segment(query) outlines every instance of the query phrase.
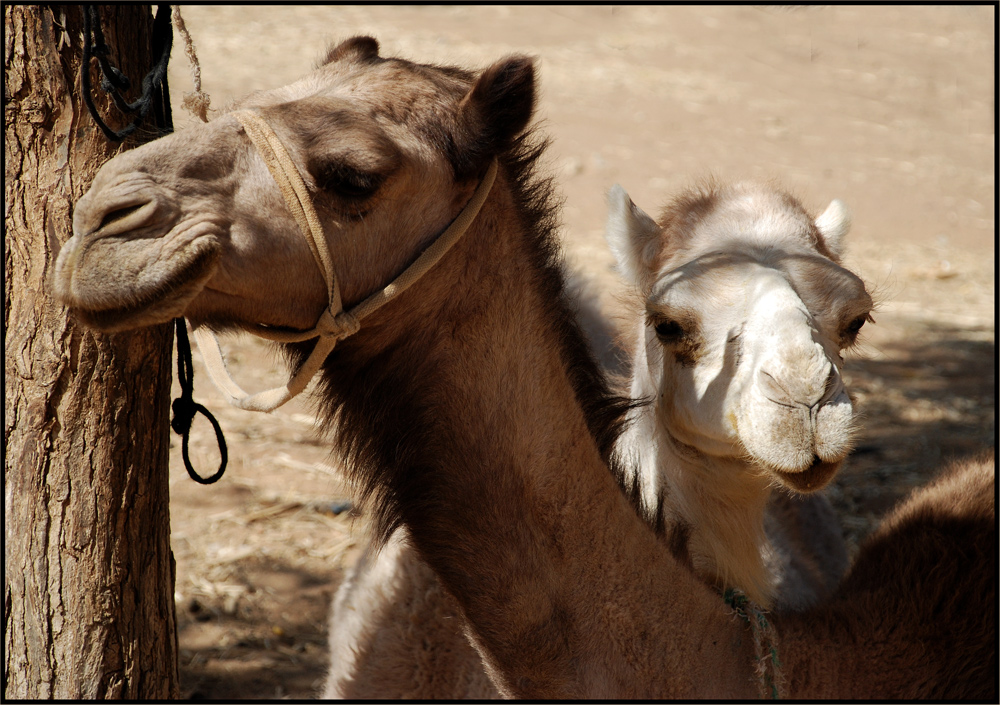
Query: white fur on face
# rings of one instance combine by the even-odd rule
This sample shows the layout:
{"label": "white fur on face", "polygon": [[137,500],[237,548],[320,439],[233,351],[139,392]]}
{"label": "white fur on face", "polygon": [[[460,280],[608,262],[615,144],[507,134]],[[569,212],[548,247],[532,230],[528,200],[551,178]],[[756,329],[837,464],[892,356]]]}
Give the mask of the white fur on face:
{"label": "white fur on face", "polygon": [[[667,535],[686,536],[685,551],[695,572],[710,584],[741,589],[754,601],[764,606],[813,604],[826,590],[795,565],[796,548],[782,543],[781,520],[764,530],[775,483],[806,492],[821,488],[832,476],[851,445],[853,410],[840,376],[840,350],[853,342],[857,325],[872,305],[861,280],[837,264],[849,220],[839,201],[813,222],[792,198],[764,186],[738,186],[683,196],[665,212],[662,228],[632,203],[620,186],[610,192],[607,237],[623,276],[638,290],[645,304],[633,359],[631,396],[652,402],[635,410],[616,450],[635,477],[645,508],[663,517]],[[807,501],[824,504],[820,496]]]}
{"label": "white fur on face", "polygon": [[[760,468],[786,473],[800,473],[819,461],[836,464],[851,449],[853,409],[839,373],[844,311],[863,310],[871,302],[858,279],[808,246],[807,222],[794,210],[781,208],[751,191],[724,202],[695,226],[701,230],[687,241],[701,243],[686,263],[670,263],[657,273],[650,270],[665,242],[658,226],[630,200],[621,187],[613,188],[609,197],[608,239],[624,276],[648,295],[644,353],[635,360],[650,366],[647,371],[634,370],[633,394],[649,396],[655,391],[660,422],[673,438],[708,455],[725,458],[750,457]],[[845,207],[837,200],[817,220],[828,247],[839,254],[850,221]],[[656,333],[658,324],[684,333],[662,341]]]}
{"label": "white fur on face", "polygon": [[738,437],[749,453],[764,466],[785,472],[796,472],[808,469],[817,457],[824,462],[839,462],[850,452],[853,410],[836,364],[819,341],[820,335],[810,313],[785,278],[773,275],[762,279],[759,291],[750,305],[741,342],[743,353],[742,369],[736,375],[737,387],[742,390],[735,416],[739,420]]}

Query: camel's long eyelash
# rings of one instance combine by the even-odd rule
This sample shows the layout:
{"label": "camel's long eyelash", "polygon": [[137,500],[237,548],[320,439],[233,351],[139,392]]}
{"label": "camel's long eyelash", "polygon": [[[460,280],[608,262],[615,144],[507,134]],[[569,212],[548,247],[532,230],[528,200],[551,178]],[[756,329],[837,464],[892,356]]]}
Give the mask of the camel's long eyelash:
{"label": "camel's long eyelash", "polygon": [[857,347],[861,330],[866,322],[875,323],[871,310],[862,316],[858,316],[845,326],[841,335],[843,349],[849,349]]}
{"label": "camel's long eyelash", "polygon": [[680,324],[672,320],[662,320],[654,324],[654,328],[658,337],[664,342],[678,340],[685,334]]}
{"label": "camel's long eyelash", "polygon": [[335,194],[349,201],[362,201],[372,197],[381,186],[384,180],[384,176],[380,174],[362,171],[340,162],[328,162],[317,167],[314,173],[317,186],[324,190]]}

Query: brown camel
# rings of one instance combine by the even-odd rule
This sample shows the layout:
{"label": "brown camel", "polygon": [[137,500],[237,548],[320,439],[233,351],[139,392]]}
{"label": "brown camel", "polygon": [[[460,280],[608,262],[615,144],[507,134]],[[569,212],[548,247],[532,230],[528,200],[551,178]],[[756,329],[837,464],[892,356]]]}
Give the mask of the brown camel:
{"label": "brown camel", "polygon": [[[564,300],[547,185],[531,171],[541,150],[525,130],[534,106],[534,71],[529,58],[508,57],[475,76],[465,71],[382,58],[371,38],[355,38],[333,48],[323,66],[291,86],[251,95],[237,107],[263,116],[284,144],[309,188],[335,259],[343,299],[349,306],[386,284],[461,211],[495,157],[500,166],[484,206],[467,232],[430,272],[371,316],[324,359],[319,393],[350,471],[372,499],[382,537],[404,525],[418,551],[460,605],[490,677],[503,694],[525,697],[752,697],[760,692],[756,653],[776,645],[782,667],[764,664],[764,672],[790,697],[995,697],[996,548],[992,464],[983,464],[918,497],[861,556],[841,589],[825,604],[801,615],[771,616],[767,630],[752,629],[670,552],[632,505],[606,463],[628,404],[611,397]],[[77,315],[99,328],[116,329],[158,323],[184,313],[196,327],[311,330],[330,305],[329,290],[311,248],[235,114],[231,113],[128,152],[108,161],[74,215],[74,233],[55,265],[56,290]],[[313,342],[286,344],[294,366],[304,360]]]}
{"label": "brown camel", "polygon": [[[763,442],[823,445],[827,460],[792,476],[796,490],[817,490],[830,479],[849,449],[852,408],[840,381],[840,349],[853,344],[872,304],[863,284],[829,257],[837,257],[823,243],[841,245],[848,226],[846,211],[838,201],[813,221],[793,197],[763,185],[741,184],[683,194],[670,205],[667,234],[617,187],[611,190],[608,238],[623,274],[637,289],[640,310],[631,386],[632,399],[649,401],[635,405],[629,426],[616,445],[631,486],[650,524],[701,578],[722,588],[737,587],[764,608],[803,609],[832,594],[849,563],[839,523],[823,495],[792,495],[773,486],[789,482],[747,451],[736,430],[754,426],[752,416],[779,413],[756,424],[778,438],[758,432]],[[460,609],[400,530],[384,551],[372,545],[346,577],[335,598],[329,624],[331,666],[324,698],[479,698],[498,694],[484,673],[479,655],[466,641]],[[802,395],[814,394],[816,423],[793,424],[799,408],[809,417],[809,405],[779,404],[758,390],[762,366],[770,380],[791,378]],[[683,309],[691,335],[683,340],[664,340],[655,331],[663,326],[665,290],[678,271],[686,272],[685,291],[673,293],[673,310]],[[594,303],[570,272],[585,332],[611,346]],[[690,243],[699,236],[730,259],[692,273],[698,252]],[[787,251],[789,239],[804,259],[799,267],[784,267],[776,253]],[[651,267],[666,247],[686,255],[655,272]],[[813,394],[805,370],[814,367],[821,371]],[[727,365],[727,355],[735,349],[742,365]],[[810,292],[810,281],[825,281],[823,290]],[[797,449],[776,454],[787,463]],[[747,241],[759,245],[760,252],[747,252]]]}

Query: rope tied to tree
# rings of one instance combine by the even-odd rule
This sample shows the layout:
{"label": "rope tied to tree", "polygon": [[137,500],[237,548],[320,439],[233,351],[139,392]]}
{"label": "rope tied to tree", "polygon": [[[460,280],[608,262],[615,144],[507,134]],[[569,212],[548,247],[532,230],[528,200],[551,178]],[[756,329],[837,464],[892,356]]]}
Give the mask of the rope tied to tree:
{"label": "rope tied to tree", "polygon": [[[108,139],[115,142],[120,142],[137,129],[153,105],[155,93],[164,84],[172,46],[173,35],[171,27],[171,6],[159,5],[154,19],[152,36],[153,52],[158,57],[152,69],[142,80],[142,95],[131,104],[120,95],[131,87],[131,82],[120,70],[112,65],[108,58],[110,50],[105,42],[97,5],[86,5],[83,9],[84,37],[81,70],[84,101],[94,120]],[[135,120],[117,132],[109,127],[100,116],[93,101],[90,73],[91,58],[97,58],[101,71],[101,89],[111,96],[118,109],[124,113],[135,114]]]}
{"label": "rope tied to tree", "polygon": [[766,618],[765,613],[742,592],[733,588],[727,588],[723,595],[724,602],[732,608],[736,615],[749,625],[754,645],[756,659],[755,670],[756,671],[761,699],[780,699],[780,689],[784,684],[777,650],[778,646],[776,631]]}
{"label": "rope tied to tree", "polygon": [[182,16],[180,5],[172,5],[174,23],[185,44],[185,51],[191,67],[194,91],[185,93],[182,105],[190,112],[197,116],[204,122],[209,122],[207,112],[210,106],[210,97],[202,90],[200,65],[195,51],[194,44]]}

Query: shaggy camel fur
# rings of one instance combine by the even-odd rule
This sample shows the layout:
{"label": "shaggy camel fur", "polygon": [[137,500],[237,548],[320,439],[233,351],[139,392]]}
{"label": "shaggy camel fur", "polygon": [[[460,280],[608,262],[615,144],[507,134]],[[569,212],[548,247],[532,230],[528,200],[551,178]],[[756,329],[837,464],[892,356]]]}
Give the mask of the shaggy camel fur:
{"label": "shaggy camel fur", "polygon": [[[750,697],[759,694],[753,633],[716,594],[671,554],[630,502],[607,461],[628,404],[611,397],[563,298],[547,188],[531,172],[540,152],[524,131],[535,105],[532,61],[522,57],[504,59],[479,74],[379,57],[375,40],[357,37],[334,48],[321,68],[289,87],[251,95],[240,106],[265,116],[299,164],[321,216],[348,305],[390,280],[461,208],[495,156],[501,165],[493,189],[473,226],[434,269],[338,345],[325,361],[318,391],[348,469],[370,496],[382,537],[404,525],[420,555],[458,602],[488,673],[502,694],[524,697]],[[237,329],[258,324],[310,329],[327,306],[323,277],[266,169],[231,115],[158,140],[109,160],[74,214],[74,233],[56,264],[56,290],[79,317],[105,329],[149,325],[187,314],[194,324]],[[983,465],[976,476],[963,476],[911,511],[866,552],[830,602],[800,615],[774,616],[763,644],[777,643],[785,678],[779,694],[791,697],[986,697],[995,693],[996,544],[992,500],[993,468]],[[311,350],[309,342],[286,345],[295,365]]]}

